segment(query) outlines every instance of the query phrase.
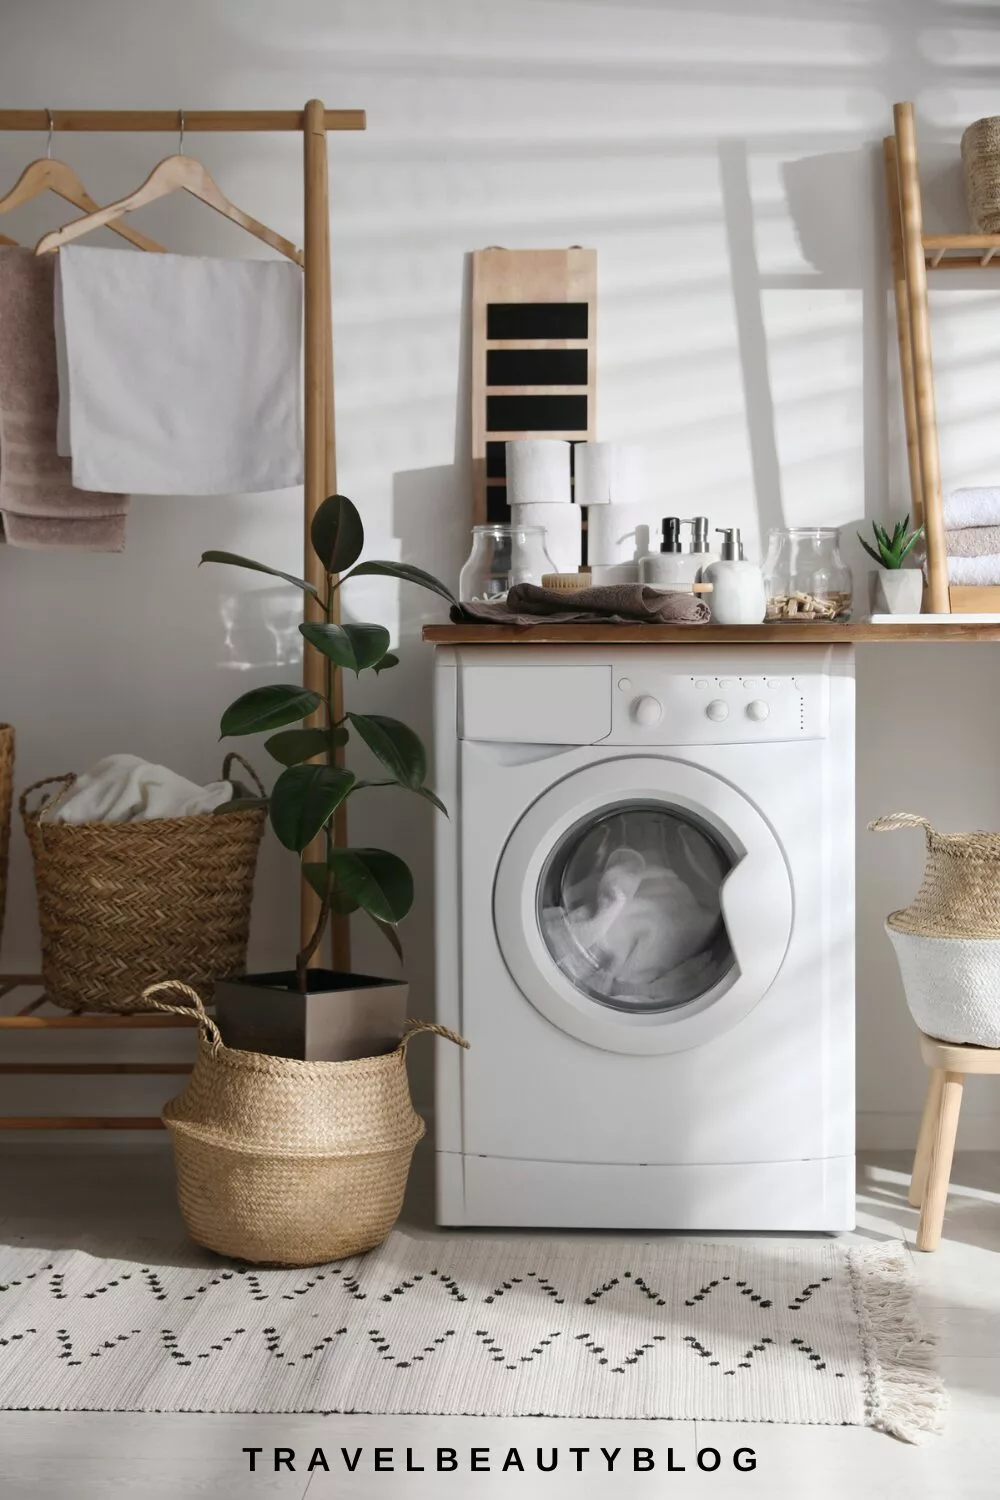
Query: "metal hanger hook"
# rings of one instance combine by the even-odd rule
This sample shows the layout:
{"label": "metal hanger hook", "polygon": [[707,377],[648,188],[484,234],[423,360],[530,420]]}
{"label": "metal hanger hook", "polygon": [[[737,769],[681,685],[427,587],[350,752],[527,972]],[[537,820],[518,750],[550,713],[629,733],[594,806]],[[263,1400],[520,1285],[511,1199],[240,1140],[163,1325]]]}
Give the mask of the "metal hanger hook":
{"label": "metal hanger hook", "polygon": [[185,124],[185,115],[183,109],[179,109],[179,135],[178,154],[183,155],[184,146]]}
{"label": "metal hanger hook", "polygon": [[46,107],[46,113],[48,121],[48,133],[46,153],[47,159],[51,159],[54,128],[54,123],[52,111]]}

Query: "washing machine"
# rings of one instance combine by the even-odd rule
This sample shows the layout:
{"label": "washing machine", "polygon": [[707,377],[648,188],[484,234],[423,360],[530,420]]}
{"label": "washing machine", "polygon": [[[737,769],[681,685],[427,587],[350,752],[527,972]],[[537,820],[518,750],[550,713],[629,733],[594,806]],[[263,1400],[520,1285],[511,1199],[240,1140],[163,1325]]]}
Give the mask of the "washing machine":
{"label": "washing machine", "polygon": [[436,823],[437,1018],[467,1036],[470,1049],[438,1048],[436,1087],[437,1220],[443,1225],[766,1231],[844,1231],[854,1225],[853,654],[850,646],[549,645],[438,647],[435,672],[436,787],[452,816]]}

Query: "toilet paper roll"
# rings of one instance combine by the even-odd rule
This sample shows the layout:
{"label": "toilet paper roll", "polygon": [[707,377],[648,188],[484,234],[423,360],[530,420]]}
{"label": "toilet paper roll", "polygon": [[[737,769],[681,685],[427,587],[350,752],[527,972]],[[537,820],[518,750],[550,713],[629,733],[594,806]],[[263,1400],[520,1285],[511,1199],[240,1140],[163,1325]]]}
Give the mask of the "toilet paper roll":
{"label": "toilet paper roll", "polygon": [[584,506],[634,503],[640,496],[641,469],[638,449],[632,444],[609,441],[577,443],[574,451],[575,501]]}
{"label": "toilet paper roll", "polygon": [[563,573],[574,572],[579,569],[582,556],[582,513],[575,504],[517,504],[510,506],[513,526],[541,526],[545,528],[545,549],[554,566],[554,570]]}
{"label": "toilet paper roll", "polygon": [[506,467],[507,501],[511,506],[523,504],[570,504],[571,500],[570,465],[570,445],[567,441],[555,439],[523,439],[506,441]]}
{"label": "toilet paper roll", "polygon": [[659,546],[658,520],[650,506],[645,503],[595,505],[588,510],[588,564],[603,566],[634,561]]}

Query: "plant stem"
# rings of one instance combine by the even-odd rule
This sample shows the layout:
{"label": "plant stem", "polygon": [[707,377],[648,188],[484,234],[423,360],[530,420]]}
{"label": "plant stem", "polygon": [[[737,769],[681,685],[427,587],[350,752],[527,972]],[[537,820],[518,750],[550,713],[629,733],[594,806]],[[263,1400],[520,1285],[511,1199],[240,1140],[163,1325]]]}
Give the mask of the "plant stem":
{"label": "plant stem", "polygon": [[[333,871],[328,869],[325,889],[320,911],[314,930],[304,948],[296,956],[296,973],[299,992],[304,995],[308,993],[308,969],[310,961],[319,945],[329,918],[331,906],[333,879]],[[329,842],[329,831],[327,835]]]}

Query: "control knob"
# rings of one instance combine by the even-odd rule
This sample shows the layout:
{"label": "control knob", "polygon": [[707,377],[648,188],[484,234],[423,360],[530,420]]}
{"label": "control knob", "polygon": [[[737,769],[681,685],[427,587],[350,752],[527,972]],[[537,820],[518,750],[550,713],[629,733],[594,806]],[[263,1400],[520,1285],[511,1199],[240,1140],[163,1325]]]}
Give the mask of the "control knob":
{"label": "control knob", "polygon": [[767,719],[770,711],[768,703],[760,700],[753,700],[746,706],[746,716],[751,720],[755,722],[761,722]]}
{"label": "control knob", "polygon": [[661,720],[663,713],[662,705],[654,696],[644,695],[635,700],[632,706],[632,717],[639,726],[650,727],[656,725]]}
{"label": "control knob", "polygon": [[705,711],[707,716],[711,721],[719,723],[725,721],[729,715],[729,706],[725,701],[716,699],[709,702]]}

